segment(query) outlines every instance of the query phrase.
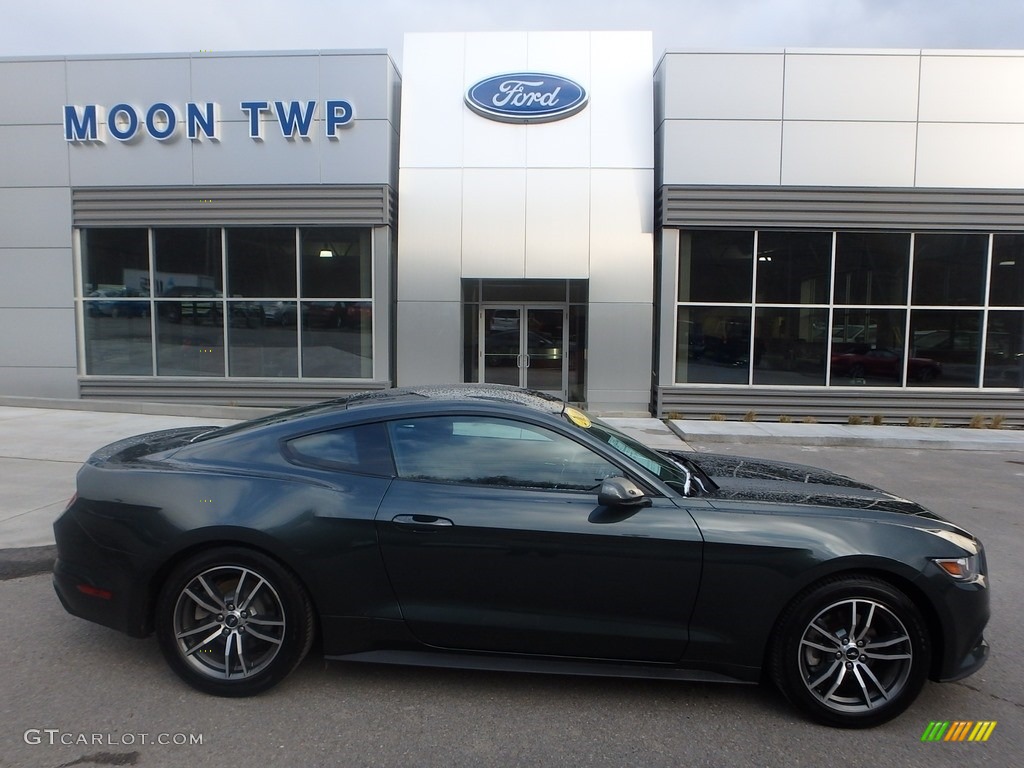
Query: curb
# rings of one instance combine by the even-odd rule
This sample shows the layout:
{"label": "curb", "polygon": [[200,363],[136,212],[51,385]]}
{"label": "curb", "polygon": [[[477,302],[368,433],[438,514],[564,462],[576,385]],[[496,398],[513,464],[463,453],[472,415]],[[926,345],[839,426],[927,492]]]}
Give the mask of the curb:
{"label": "curb", "polygon": [[1024,440],[987,440],[983,439],[969,440],[934,437],[873,437],[866,435],[821,435],[797,434],[791,435],[746,433],[688,432],[669,420],[668,427],[685,442],[695,444],[768,444],[825,447],[846,447],[936,450],[955,450],[1005,452],[1024,452]]}
{"label": "curb", "polygon": [[57,555],[56,545],[42,546],[4,549],[0,550],[0,581],[15,579],[52,571]]}

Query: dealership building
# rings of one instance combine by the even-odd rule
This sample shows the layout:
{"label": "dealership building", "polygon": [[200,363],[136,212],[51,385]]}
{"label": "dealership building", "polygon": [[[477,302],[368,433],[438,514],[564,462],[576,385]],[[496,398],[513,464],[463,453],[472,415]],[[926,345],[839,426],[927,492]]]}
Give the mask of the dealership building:
{"label": "dealership building", "polygon": [[831,50],[667,51],[655,61],[650,33],[632,32],[407,34],[401,73],[384,50],[0,58],[0,347],[0,396],[264,405],[286,405],[390,386],[475,381],[515,384],[550,392],[605,414],[759,414],[846,420],[850,415],[931,416],[953,423],[980,414],[1024,417],[1024,51]]}

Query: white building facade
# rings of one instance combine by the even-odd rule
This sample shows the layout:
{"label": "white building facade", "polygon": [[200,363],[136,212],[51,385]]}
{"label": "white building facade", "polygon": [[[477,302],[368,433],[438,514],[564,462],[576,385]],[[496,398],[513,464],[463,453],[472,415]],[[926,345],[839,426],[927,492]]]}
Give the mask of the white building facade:
{"label": "white building facade", "polygon": [[283,405],[394,385],[480,381],[516,384],[553,393],[602,413],[813,415],[843,421],[850,415],[926,415],[956,421],[981,412],[1024,417],[1024,51],[668,51],[653,65],[650,33],[625,32],[409,34],[401,76],[386,51],[338,51],[0,59],[0,169],[0,395]]}

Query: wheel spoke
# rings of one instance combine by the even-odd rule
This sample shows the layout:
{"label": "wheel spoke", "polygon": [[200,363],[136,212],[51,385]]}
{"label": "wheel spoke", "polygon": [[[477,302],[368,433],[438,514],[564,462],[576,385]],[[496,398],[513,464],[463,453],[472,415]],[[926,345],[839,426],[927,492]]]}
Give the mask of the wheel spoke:
{"label": "wheel spoke", "polygon": [[249,627],[247,629],[249,634],[261,640],[280,646],[284,639],[275,638],[258,632]]}
{"label": "wheel spoke", "polygon": [[247,620],[247,625],[257,624],[263,626],[284,626],[285,622],[283,621],[258,618],[251,618]]}
{"label": "wheel spoke", "polygon": [[231,668],[230,659],[232,643],[230,635],[225,643],[224,658],[224,674],[225,678],[230,678],[231,674]]}
{"label": "wheel spoke", "polygon": [[893,654],[881,654],[868,652],[864,652],[864,657],[886,661],[891,661],[905,659],[911,659],[912,657],[911,653]]}
{"label": "wheel spoke", "polygon": [[218,608],[203,599],[192,591],[191,588],[186,588],[183,594],[188,597],[200,607],[208,613],[215,614],[225,609],[222,608]]}
{"label": "wheel spoke", "polygon": [[[871,628],[874,617],[876,604],[871,602],[869,612],[862,630],[859,634],[855,636],[856,641],[862,640]],[[852,632],[850,636],[854,636]]]}
{"label": "wheel spoke", "polygon": [[857,600],[851,600],[851,620],[848,636],[852,638],[856,637],[857,619]]}
{"label": "wheel spoke", "polygon": [[807,686],[812,689],[815,689],[833,674],[842,663],[838,660],[833,660],[827,671],[814,680],[807,683]]}
{"label": "wheel spoke", "polygon": [[842,640],[835,634],[818,624],[816,619],[810,626],[809,629],[814,629],[832,641],[838,647],[842,646]]}
{"label": "wheel spoke", "polygon": [[840,665],[838,675],[835,682],[828,692],[821,698],[826,702],[830,699],[842,683],[845,677],[847,671],[845,665]]}
{"label": "wheel spoke", "polygon": [[[251,591],[244,601],[241,600],[241,590],[238,591],[237,596],[239,605],[238,606],[239,610],[246,610],[257,593],[266,582],[263,578],[259,578],[259,580],[255,587]],[[239,583],[241,586],[241,581]]]}
{"label": "wheel spoke", "polygon": [[811,641],[806,639],[801,639],[801,645],[810,647],[823,652],[831,654],[839,650],[839,646],[835,645],[828,647]]}
{"label": "wheel spoke", "polygon": [[867,665],[862,665],[860,668],[871,680],[881,695],[886,701],[890,698],[887,691],[874,674],[872,670]]}
{"label": "wheel spoke", "polygon": [[906,642],[910,640],[909,636],[905,635],[901,635],[901,636],[884,641],[870,642],[865,645],[865,649],[873,649],[887,647],[900,643]]}
{"label": "wheel spoke", "polygon": [[221,630],[218,628],[199,643],[187,650],[184,655],[186,656],[191,656],[215,639],[221,635]]}
{"label": "wheel spoke", "polygon": [[873,706],[870,695],[867,689],[867,687],[860,673],[860,664],[853,667],[853,673],[859,685],[863,695],[866,707],[869,709]]}
{"label": "wheel spoke", "polygon": [[245,663],[245,661],[242,644],[242,638],[241,633],[236,632],[234,637],[236,642],[236,651],[243,676],[247,676],[249,673]]}
{"label": "wheel spoke", "polygon": [[[204,577],[200,575],[197,580],[212,600],[219,606],[221,610],[225,610],[225,604],[221,595],[215,594],[211,587],[209,585]],[[216,610],[212,612],[217,612]]]}
{"label": "wheel spoke", "polygon": [[177,633],[175,637],[179,640],[210,629],[214,627],[220,627],[220,622],[216,621],[211,621],[211,622],[195,628]]}

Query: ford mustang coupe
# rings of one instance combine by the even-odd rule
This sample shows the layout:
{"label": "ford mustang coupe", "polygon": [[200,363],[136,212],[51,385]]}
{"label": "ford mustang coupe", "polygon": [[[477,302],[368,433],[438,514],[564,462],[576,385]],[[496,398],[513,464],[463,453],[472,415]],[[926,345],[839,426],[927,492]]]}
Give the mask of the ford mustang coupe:
{"label": "ford mustang coupe", "polygon": [[971,534],[908,500],[822,469],[726,456],[654,451],[568,404],[509,386],[468,385],[393,389],[290,410],[225,428],[197,427],[148,433],[99,449],[79,471],[76,495],[54,526],[58,552],[53,581],[62,604],[75,615],[139,637],[154,633],[171,668],[190,685],[214,695],[254,695],[282,681],[306,655],[317,634],[329,659],[471,668],[755,683],[767,677],[806,715],[829,726],[864,727],[890,720],[910,705],[926,681],[958,680],[980,669],[989,651],[983,632],[990,610],[983,545]]}

